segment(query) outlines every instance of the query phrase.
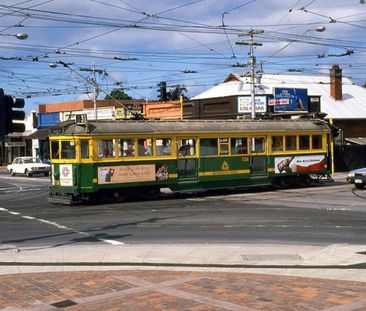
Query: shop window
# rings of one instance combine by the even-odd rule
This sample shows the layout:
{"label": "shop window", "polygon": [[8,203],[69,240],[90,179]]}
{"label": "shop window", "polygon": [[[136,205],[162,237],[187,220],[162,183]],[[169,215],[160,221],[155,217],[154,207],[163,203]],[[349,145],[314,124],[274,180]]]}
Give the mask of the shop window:
{"label": "shop window", "polygon": [[272,136],[272,151],[283,151],[283,136]]}
{"label": "shop window", "polygon": [[312,138],[312,149],[322,149],[323,147],[322,139],[322,135],[313,135]]}
{"label": "shop window", "polygon": [[248,154],[248,138],[244,137],[240,138],[231,138],[231,153],[232,155],[239,154]]}
{"label": "shop window", "polygon": [[119,142],[119,154],[117,154],[121,157],[134,157],[135,153],[134,139],[128,138],[130,139],[120,139]]}
{"label": "shop window", "polygon": [[138,139],[138,156],[149,156],[153,155],[153,140],[149,138],[147,139]]}
{"label": "shop window", "polygon": [[292,136],[286,136],[286,150],[296,150],[297,148],[297,137],[294,135],[290,135]]}
{"label": "shop window", "polygon": [[158,156],[167,156],[171,155],[172,150],[171,147],[171,139],[169,138],[164,138],[160,139],[156,139],[156,151]]}
{"label": "shop window", "polygon": [[299,149],[302,150],[309,150],[310,148],[310,136],[308,135],[300,135],[299,138]]}
{"label": "shop window", "polygon": [[210,138],[208,139],[201,139],[200,142],[200,154],[201,156],[216,155],[218,154],[218,140],[215,138]]}
{"label": "shop window", "polygon": [[61,141],[61,159],[75,159],[75,145],[74,141]]}
{"label": "shop window", "polygon": [[103,140],[98,140],[98,157],[101,158],[110,158],[115,157],[115,141],[112,139],[107,139]]}

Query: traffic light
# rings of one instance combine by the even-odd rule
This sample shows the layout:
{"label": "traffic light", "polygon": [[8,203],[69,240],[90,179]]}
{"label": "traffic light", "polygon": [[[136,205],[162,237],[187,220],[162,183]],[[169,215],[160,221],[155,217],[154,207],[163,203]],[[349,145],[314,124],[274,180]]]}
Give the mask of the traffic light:
{"label": "traffic light", "polygon": [[11,97],[13,96],[5,95],[4,90],[0,88],[0,115],[1,113],[0,120],[1,124],[0,125],[0,138],[10,133],[17,132],[25,132],[25,126],[23,123],[19,123],[13,122],[14,120],[21,121],[25,119],[25,112],[22,110],[13,110],[13,108],[17,109],[18,108],[23,108],[25,104],[24,99],[16,98]]}
{"label": "traffic light", "polygon": [[158,93],[159,91],[158,100],[161,101],[166,101],[167,99],[166,82],[164,81],[162,81],[158,84],[157,85],[159,88]]}

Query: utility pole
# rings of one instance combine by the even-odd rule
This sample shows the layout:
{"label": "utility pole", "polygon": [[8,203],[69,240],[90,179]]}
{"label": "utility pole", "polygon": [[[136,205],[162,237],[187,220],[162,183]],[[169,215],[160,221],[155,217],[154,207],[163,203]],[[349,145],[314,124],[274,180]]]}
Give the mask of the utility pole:
{"label": "utility pole", "polygon": [[92,65],[94,66],[90,69],[91,68],[80,68],[80,71],[84,71],[91,72],[93,73],[93,77],[91,80],[91,82],[93,86],[93,97],[92,99],[94,108],[95,118],[96,123],[98,119],[97,114],[97,98],[99,94],[99,89],[98,84],[96,78],[96,73],[102,74],[105,73],[105,70],[101,69],[97,69],[95,65]]}
{"label": "utility pole", "polygon": [[251,118],[254,119],[256,118],[255,97],[255,73],[256,59],[254,55],[254,47],[257,46],[262,46],[262,43],[255,42],[254,39],[254,35],[263,33],[265,31],[261,30],[255,30],[251,29],[248,33],[240,35],[238,36],[244,36],[249,35],[251,39],[250,40],[249,42],[236,42],[237,45],[249,45],[250,47],[250,62],[251,90]]}

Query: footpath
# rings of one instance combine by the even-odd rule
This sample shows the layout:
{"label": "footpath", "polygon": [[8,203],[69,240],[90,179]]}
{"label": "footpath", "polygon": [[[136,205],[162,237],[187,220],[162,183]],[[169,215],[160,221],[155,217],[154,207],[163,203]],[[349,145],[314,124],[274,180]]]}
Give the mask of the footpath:
{"label": "footpath", "polygon": [[78,245],[51,247],[23,248],[19,249],[11,245],[0,244],[0,310],[14,311],[19,310],[136,310],[140,311],[169,310],[212,311],[231,310],[235,311],[264,310],[320,310],[333,311],[366,310],[366,242],[365,245],[333,244],[324,246],[316,245],[244,244],[166,244]]}
{"label": "footpath", "polygon": [[230,245],[196,244],[154,245],[63,246],[54,248],[25,248],[19,249],[1,244],[0,257],[0,310],[8,310],[122,310],[189,310],[193,311],[220,310],[323,310],[331,311],[352,310],[366,310],[366,245],[358,245],[336,244],[327,246],[271,245]]}

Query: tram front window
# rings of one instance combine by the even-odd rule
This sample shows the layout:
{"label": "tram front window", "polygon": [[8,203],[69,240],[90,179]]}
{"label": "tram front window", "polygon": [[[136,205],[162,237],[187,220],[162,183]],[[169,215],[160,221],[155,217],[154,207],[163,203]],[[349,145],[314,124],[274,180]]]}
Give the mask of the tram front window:
{"label": "tram front window", "polygon": [[61,159],[75,159],[75,145],[74,141],[61,141]]}
{"label": "tram front window", "polygon": [[52,159],[59,159],[60,154],[59,145],[59,141],[52,141],[51,144],[51,153]]}
{"label": "tram front window", "polygon": [[89,141],[87,140],[82,140],[80,141],[81,157],[83,159],[88,159],[89,157]]}

